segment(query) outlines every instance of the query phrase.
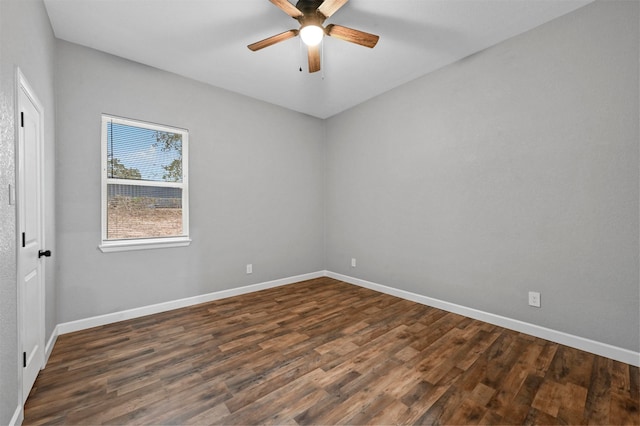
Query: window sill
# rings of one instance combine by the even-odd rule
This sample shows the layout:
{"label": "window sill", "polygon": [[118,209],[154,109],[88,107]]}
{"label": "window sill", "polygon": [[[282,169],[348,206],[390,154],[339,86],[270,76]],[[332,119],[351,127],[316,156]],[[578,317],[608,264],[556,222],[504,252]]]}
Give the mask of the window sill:
{"label": "window sill", "polygon": [[157,249],[163,248],[182,247],[189,246],[192,240],[188,237],[178,237],[174,238],[157,238],[151,239],[129,240],[107,241],[103,241],[99,248],[103,252],[114,252],[140,250]]}

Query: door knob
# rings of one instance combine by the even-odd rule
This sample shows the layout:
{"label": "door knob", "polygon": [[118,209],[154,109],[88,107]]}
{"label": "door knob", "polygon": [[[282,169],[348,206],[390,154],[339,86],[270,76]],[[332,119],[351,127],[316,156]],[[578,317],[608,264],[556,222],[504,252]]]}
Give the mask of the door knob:
{"label": "door knob", "polygon": [[38,258],[45,257],[50,257],[51,255],[51,251],[49,250],[44,250],[46,251],[40,250],[39,250],[38,254]]}

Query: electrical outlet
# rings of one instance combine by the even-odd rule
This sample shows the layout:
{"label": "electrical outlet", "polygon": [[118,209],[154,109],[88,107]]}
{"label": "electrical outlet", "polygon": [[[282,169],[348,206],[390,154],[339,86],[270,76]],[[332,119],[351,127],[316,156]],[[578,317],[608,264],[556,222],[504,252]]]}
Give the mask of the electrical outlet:
{"label": "electrical outlet", "polygon": [[353,258],[351,260],[351,267],[355,268],[356,266],[356,260],[357,259]]}
{"label": "electrical outlet", "polygon": [[528,302],[529,306],[537,307],[541,307],[541,296],[539,292],[535,292],[531,291],[528,294]]}
{"label": "electrical outlet", "polygon": [[247,264],[246,267],[246,274],[252,274],[252,264]]}

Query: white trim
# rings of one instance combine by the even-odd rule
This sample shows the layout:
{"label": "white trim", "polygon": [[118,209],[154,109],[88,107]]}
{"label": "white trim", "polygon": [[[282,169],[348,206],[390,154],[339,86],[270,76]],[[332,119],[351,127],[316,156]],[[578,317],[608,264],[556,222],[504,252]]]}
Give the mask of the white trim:
{"label": "white trim", "polygon": [[24,419],[24,411],[22,406],[18,405],[15,410],[13,415],[8,424],[10,426],[17,426],[21,425]]}
{"label": "white trim", "polygon": [[141,186],[158,187],[183,188],[183,182],[174,182],[156,181],[134,180],[135,184],[132,184],[132,180],[119,178],[108,178],[110,184],[129,185]]}
{"label": "white trim", "polygon": [[188,133],[188,129],[174,126],[161,124],[142,120],[127,118],[115,115],[109,114],[102,114],[102,116],[107,118],[114,123],[126,125],[131,125],[146,128],[152,130],[159,130],[164,132],[175,133],[177,131],[184,132]]}
{"label": "white trim", "polygon": [[60,326],[56,325],[45,347],[45,356],[43,370],[46,365],[53,349],[57,340],[57,338],[59,334],[59,327]]}
{"label": "white trim", "polygon": [[295,283],[306,280],[318,278],[326,276],[325,271],[316,271],[318,272],[309,273],[236,288],[180,299],[142,307],[101,315],[79,320],[58,324],[57,329],[58,334],[64,334],[99,326],[144,316],[168,311],[230,297]]}
{"label": "white trim", "polygon": [[429,306],[447,311],[561,344],[636,366],[640,366],[640,353],[540,326],[429,297],[325,270],[221,291],[176,300],[88,318],[59,324],[54,331],[47,346],[47,354],[49,354],[58,335],[64,334],[135,318],[217,300],[322,277],[328,277]]}
{"label": "white trim", "polygon": [[182,247],[190,245],[192,240],[187,237],[172,237],[170,238],[137,239],[125,240],[119,240],[103,241],[99,248],[103,253],[126,251],[149,249],[153,249],[175,247]]}
{"label": "white trim", "polygon": [[[189,133],[187,129],[158,124],[137,120],[124,118],[107,114],[101,114],[101,241],[98,247],[103,252],[109,252],[153,249],[173,247],[182,247],[190,245],[191,241],[189,234]],[[107,234],[108,184],[116,184],[136,186],[165,187],[180,188],[182,196],[181,200],[182,210],[182,236],[159,238],[139,238],[127,240],[109,240]],[[182,134],[182,180],[178,182],[163,182],[109,178],[107,169],[108,159],[107,137],[108,133],[108,123],[115,123],[129,126],[178,134]]]}
{"label": "white trim", "polygon": [[326,276],[332,278],[387,294],[468,317],[544,339],[629,364],[640,367],[640,353],[589,339],[514,319],[478,310],[433,298],[379,284],[329,271],[326,271]]}

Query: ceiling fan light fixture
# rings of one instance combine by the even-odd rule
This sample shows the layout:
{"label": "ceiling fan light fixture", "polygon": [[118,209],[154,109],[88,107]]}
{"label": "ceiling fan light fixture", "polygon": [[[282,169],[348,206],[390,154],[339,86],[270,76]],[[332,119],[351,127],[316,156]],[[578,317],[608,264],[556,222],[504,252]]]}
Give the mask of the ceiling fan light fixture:
{"label": "ceiling fan light fixture", "polygon": [[308,46],[315,46],[319,44],[322,40],[324,35],[324,30],[322,27],[315,25],[307,25],[300,28],[299,34],[303,42]]}
{"label": "ceiling fan light fixture", "polygon": [[269,0],[288,15],[298,21],[300,25],[299,29],[292,29],[270,37],[247,46],[253,52],[300,35],[302,41],[307,47],[307,54],[310,74],[320,70],[320,64],[323,50],[318,45],[322,42],[325,35],[370,48],[374,47],[378,43],[379,36],[339,25],[330,24],[325,27],[323,25],[326,19],[333,15],[336,11],[346,4],[349,0],[298,0],[295,6],[288,0]]}

